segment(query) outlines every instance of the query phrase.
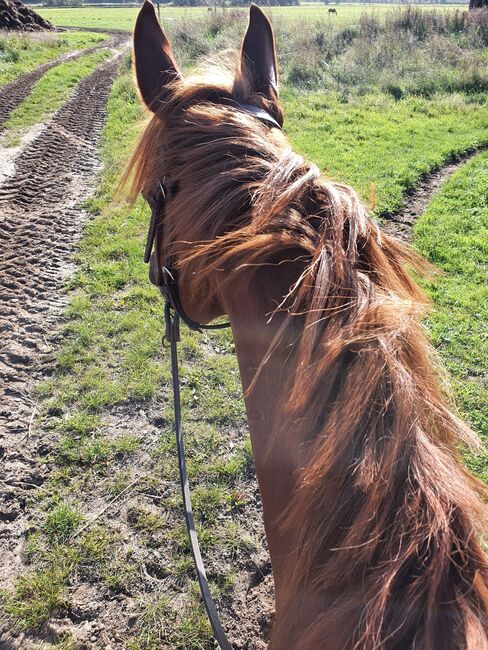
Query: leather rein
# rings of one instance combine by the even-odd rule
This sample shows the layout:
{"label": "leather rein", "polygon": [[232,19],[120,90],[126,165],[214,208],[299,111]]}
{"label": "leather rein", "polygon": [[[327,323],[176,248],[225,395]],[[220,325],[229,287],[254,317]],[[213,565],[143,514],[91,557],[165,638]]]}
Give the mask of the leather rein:
{"label": "leather rein", "polygon": [[[221,623],[211,594],[199,545],[192,508],[188,476],[186,464],[182,423],[179,371],[177,344],[180,339],[180,320],[190,329],[196,331],[223,329],[230,327],[231,323],[202,324],[195,321],[186,314],[180,300],[178,288],[178,278],[170,257],[163,260],[163,249],[164,223],[167,190],[165,185],[159,181],[157,188],[146,199],[151,209],[151,217],[144,254],[144,261],[150,264],[149,273],[150,281],[159,288],[164,300],[165,333],[163,339],[163,345],[167,342],[170,346],[175,429],[180,481],[187,529],[201,593],[215,638],[222,650],[232,650]],[[266,111],[254,105],[240,104],[237,107],[251,114],[268,126],[281,129],[279,123]]]}

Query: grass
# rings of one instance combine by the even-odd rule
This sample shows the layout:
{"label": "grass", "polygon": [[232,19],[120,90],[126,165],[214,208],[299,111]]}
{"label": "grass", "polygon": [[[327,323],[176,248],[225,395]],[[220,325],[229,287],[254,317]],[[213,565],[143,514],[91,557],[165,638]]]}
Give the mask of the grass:
{"label": "grass", "polygon": [[[36,7],[39,14],[57,26],[110,28],[132,31],[138,11],[138,7],[104,7],[89,6],[85,7],[65,8]],[[382,15],[393,8],[401,6],[397,4],[376,5],[373,9],[363,5],[342,5],[338,6],[338,15],[329,18],[326,7],[318,3],[309,5],[265,8],[266,13],[274,19],[283,19],[289,22],[295,22],[297,18],[309,21],[325,20],[334,24],[344,25],[357,22],[361,14],[366,11],[375,15]],[[195,20],[208,16],[207,7],[181,7],[161,6],[161,20],[167,25],[176,20]],[[441,7],[441,11],[450,11],[455,8],[466,7],[462,4]],[[248,8],[227,10],[227,14],[237,12],[248,15]],[[437,5],[425,5],[421,7],[430,8]],[[332,2],[330,6],[337,6]]]}
{"label": "grass", "polygon": [[197,586],[193,584],[193,602],[188,603],[183,609],[176,613],[174,605],[169,598],[165,597],[153,600],[144,604],[136,623],[139,638],[129,643],[128,650],[165,650],[186,649],[199,650],[209,646],[202,644],[202,639],[208,638],[211,632],[206,613],[196,596]]}
{"label": "grass", "polygon": [[0,87],[16,78],[33,70],[40,65],[56,58],[63,54],[73,51],[93,47],[108,37],[104,34],[100,34],[85,32],[77,32],[73,31],[53,34],[30,34],[18,35],[10,33],[0,35]]}
{"label": "grass", "polygon": [[[113,201],[116,180],[144,120],[127,65],[112,87],[102,145],[104,171],[96,194],[88,206],[95,218],[87,226],[78,257],[78,271],[70,283],[71,294],[57,372],[39,387],[44,430],[57,440],[50,458],[52,476],[30,505],[35,527],[28,540],[29,573],[2,599],[9,622],[21,628],[36,628],[54,615],[64,614],[70,586],[88,582],[107,598],[129,598],[138,604],[127,647],[133,650],[213,648],[211,634],[195,589],[195,576],[182,519],[168,390],[168,351],[161,349],[162,303],[158,292],[149,285],[142,255],[149,214],[141,200],[133,209]],[[397,98],[382,86],[374,68],[370,79],[374,90],[350,92],[346,87],[323,89],[284,87],[286,130],[294,146],[330,175],[353,184],[381,217],[398,206],[405,191],[414,186],[421,175],[454,155],[488,141],[486,91],[419,94],[410,89]],[[225,592],[232,592],[235,574],[245,570],[250,552],[263,547],[254,527],[256,517],[252,458],[232,338],[226,330],[206,335],[190,334],[182,327],[183,395],[188,465],[196,515],[212,589],[222,597],[218,605],[231,622],[232,611],[226,610]],[[486,273],[487,211],[486,180],[488,153],[479,154],[446,184],[415,227],[415,245],[446,272],[430,288],[435,307],[428,324],[436,345],[449,367],[464,416],[487,438],[486,383]],[[477,474],[488,480],[486,454],[466,459]],[[180,55],[193,49],[179,40]],[[93,518],[110,502],[110,508],[97,519]]]}
{"label": "grass", "polygon": [[64,584],[65,576],[62,571],[51,568],[47,570],[40,570],[21,577],[16,586],[14,593],[5,598],[3,605],[3,616],[1,613],[0,618],[7,618],[12,624],[15,629],[37,629],[53,615],[66,609],[67,602]]}
{"label": "grass", "polygon": [[296,149],[318,164],[327,175],[351,183],[375,211],[379,217],[397,210],[405,192],[417,184],[421,176],[460,152],[470,150],[488,141],[488,110],[482,99],[479,103],[462,94],[444,95],[428,98],[410,96],[397,101],[387,94],[377,93],[351,98],[346,101],[338,95],[321,92],[300,92],[295,89],[287,89],[284,95],[286,114],[286,130]]}
{"label": "grass", "polygon": [[68,503],[63,503],[54,507],[47,517],[43,528],[44,532],[51,543],[60,543],[65,542],[73,535],[77,528],[83,520],[83,517],[79,510],[72,508]]}
{"label": "grass", "polygon": [[100,63],[112,54],[108,50],[85,55],[71,61],[66,61],[47,71],[35,85],[29,95],[10,115],[4,126],[6,133],[5,146],[15,146],[19,143],[23,133],[30,127],[41,122],[48,116],[65,103],[73,90],[82,79],[90,74]]}
{"label": "grass", "polygon": [[[447,368],[454,381],[454,387],[461,410],[476,430],[481,433],[484,443],[488,446],[488,338],[487,334],[488,312],[488,198],[488,151],[479,154],[466,164],[446,182],[415,226],[415,244],[420,251],[444,272],[429,289],[436,308],[429,319],[429,330]],[[479,477],[488,483],[488,452],[468,456],[468,464]]]}

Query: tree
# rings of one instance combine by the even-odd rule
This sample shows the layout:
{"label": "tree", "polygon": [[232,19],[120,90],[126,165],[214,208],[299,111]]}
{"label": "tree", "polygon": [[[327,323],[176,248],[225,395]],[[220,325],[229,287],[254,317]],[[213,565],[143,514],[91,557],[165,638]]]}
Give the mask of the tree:
{"label": "tree", "polygon": [[469,8],[470,10],[475,9],[479,9],[484,7],[488,7],[488,0],[470,0],[469,4]]}

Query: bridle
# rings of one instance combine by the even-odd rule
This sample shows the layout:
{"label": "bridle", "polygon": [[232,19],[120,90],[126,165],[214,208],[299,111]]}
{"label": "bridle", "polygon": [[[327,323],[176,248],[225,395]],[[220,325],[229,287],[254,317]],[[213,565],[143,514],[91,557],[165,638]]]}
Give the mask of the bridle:
{"label": "bridle", "polygon": [[[202,324],[195,321],[186,314],[180,300],[178,286],[178,278],[172,257],[163,258],[164,220],[166,204],[167,188],[165,183],[158,182],[157,186],[151,194],[145,197],[151,209],[151,217],[144,254],[144,261],[150,264],[149,273],[150,281],[160,289],[164,299],[165,333],[162,342],[170,344],[175,427],[180,480],[187,528],[201,593],[216,640],[222,650],[232,650],[219,619],[214,601],[211,595],[200,550],[191,503],[189,484],[185,456],[182,422],[177,344],[180,339],[180,320],[192,330],[197,331],[223,329],[231,326],[230,322],[211,324]],[[280,124],[266,111],[254,105],[238,104],[236,107],[248,112],[264,123],[272,127],[281,129]]]}

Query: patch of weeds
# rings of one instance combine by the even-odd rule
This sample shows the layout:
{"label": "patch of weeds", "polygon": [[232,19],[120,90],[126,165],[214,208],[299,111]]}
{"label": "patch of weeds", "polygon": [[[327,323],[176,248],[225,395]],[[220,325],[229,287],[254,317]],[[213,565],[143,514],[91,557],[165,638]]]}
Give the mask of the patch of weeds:
{"label": "patch of weeds", "polygon": [[238,523],[234,521],[227,521],[221,532],[221,545],[230,552],[232,557],[236,557],[240,552],[250,553],[256,550],[257,546],[256,542],[250,535],[246,533]]}
{"label": "patch of weeds", "polygon": [[233,489],[227,494],[226,498],[232,511],[241,511],[248,504],[249,500],[245,493],[238,489]]}
{"label": "patch of weeds", "polygon": [[140,447],[140,438],[129,434],[125,434],[116,439],[107,436],[98,435],[94,437],[78,439],[66,436],[60,440],[58,451],[58,457],[62,462],[76,464],[84,466],[94,466],[106,464],[111,459],[124,457],[135,452]]}
{"label": "patch of weeds", "polygon": [[75,532],[78,527],[83,520],[83,516],[79,509],[73,507],[67,503],[63,503],[54,507],[48,514],[44,524],[43,529],[50,541],[58,543],[63,542],[70,538]]}
{"label": "patch of weeds", "polygon": [[204,523],[214,523],[217,517],[222,515],[228,505],[227,492],[223,486],[215,485],[197,485],[192,491],[192,504],[196,518]]}
{"label": "patch of weeds", "polygon": [[177,585],[182,586],[190,578],[196,578],[193,557],[186,555],[180,555],[174,557],[171,563],[171,572],[174,577]]}
{"label": "patch of weeds", "polygon": [[128,549],[124,552],[121,551],[117,554],[109,561],[103,564],[99,571],[100,577],[110,590],[116,593],[120,593],[131,594],[133,586],[137,583],[138,579],[140,566],[133,556],[131,549]]}
{"label": "patch of weeds", "polygon": [[97,430],[100,424],[100,416],[95,414],[91,414],[83,411],[79,411],[65,416],[61,423],[61,429],[66,432],[78,436],[85,436]]}
{"label": "patch of weeds", "polygon": [[195,594],[190,594],[188,603],[163,597],[141,603],[140,611],[136,625],[137,637],[132,640],[128,646],[129,650],[189,650],[209,650],[214,647],[211,640],[212,632],[205,611]]}
{"label": "patch of weeds", "polygon": [[135,531],[151,534],[155,534],[163,529],[167,521],[166,513],[163,512],[156,514],[140,507],[134,507],[129,509],[127,516],[128,523]]}
{"label": "patch of weeds", "polygon": [[40,570],[22,577],[18,580],[14,592],[3,598],[3,606],[4,614],[14,628],[22,630],[31,629],[37,629],[53,615],[58,614],[67,608],[67,600],[65,590],[65,581],[66,575],[62,571],[51,568],[47,570]]}
{"label": "patch of weeds", "polygon": [[44,538],[41,531],[34,531],[28,535],[27,542],[26,541],[25,551],[28,562],[31,562],[32,560],[39,559],[43,555],[45,551]]}
{"label": "patch of weeds", "polygon": [[[175,546],[175,551],[177,554],[182,553],[189,553],[191,549],[187,529],[185,524],[179,524],[167,532],[167,537]],[[203,525],[197,522],[195,526],[202,552],[212,549],[219,541],[219,535],[217,530]]]}
{"label": "patch of weeds", "polygon": [[131,434],[124,434],[119,437],[113,440],[112,445],[112,449],[116,457],[124,457],[131,454],[135,453],[139,449],[141,442],[141,438],[135,435]]}
{"label": "patch of weeds", "polygon": [[115,497],[122,493],[130,484],[132,480],[132,474],[127,470],[121,470],[114,475],[113,481],[109,485],[109,489],[111,496]]}
{"label": "patch of weeds", "polygon": [[77,440],[72,438],[64,437],[60,442],[58,450],[58,457],[60,461],[64,462],[90,466],[102,464],[106,462],[110,455],[111,447],[109,439],[99,438],[84,440]]}
{"label": "patch of weeds", "polygon": [[83,534],[79,542],[78,555],[79,553],[79,562],[83,564],[90,564],[99,565],[108,561],[114,551],[114,546],[117,538],[112,532],[102,525],[97,525]]}
{"label": "patch of weeds", "polygon": [[234,455],[226,459],[219,459],[206,469],[210,475],[227,485],[234,485],[248,473],[249,463],[247,456],[242,450],[238,450]]}

